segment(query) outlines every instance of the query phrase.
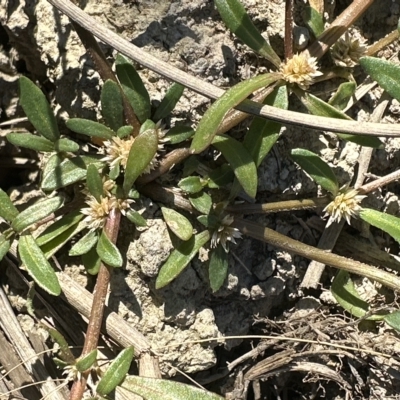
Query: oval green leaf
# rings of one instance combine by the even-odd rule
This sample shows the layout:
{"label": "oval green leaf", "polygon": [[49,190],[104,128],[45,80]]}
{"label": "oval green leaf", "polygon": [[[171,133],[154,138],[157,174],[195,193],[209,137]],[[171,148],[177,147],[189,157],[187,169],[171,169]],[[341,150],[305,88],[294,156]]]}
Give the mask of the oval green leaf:
{"label": "oval green leaf", "polygon": [[[244,147],[246,148],[252,157],[257,167],[259,166],[272,147],[277,142],[282,124],[262,118],[255,117],[250,126],[249,130],[246,135],[243,142]],[[269,105],[283,109],[288,109],[288,95],[286,86],[280,86],[282,87],[275,88],[273,92],[264,99],[263,104]]]}
{"label": "oval green leaf", "polygon": [[71,227],[76,225],[83,219],[84,215],[79,210],[75,210],[70,213],[63,216],[59,219],[46,228],[36,239],[37,245],[42,246],[49,242],[67,230]]}
{"label": "oval green leaf", "polygon": [[124,125],[126,126],[121,126],[117,131],[117,136],[122,139],[132,134],[133,130],[133,127],[129,125]]}
{"label": "oval green leaf", "polygon": [[46,138],[28,133],[9,133],[6,137],[9,142],[17,146],[34,150],[40,152],[53,152],[55,149],[55,144]]}
{"label": "oval green leaf", "polygon": [[177,144],[182,142],[192,137],[195,133],[194,129],[189,126],[179,125],[170,129],[165,136],[165,139],[171,144]]}
{"label": "oval green leaf", "polygon": [[69,185],[77,182],[85,178],[87,171],[87,167],[93,163],[98,168],[104,167],[104,162],[100,161],[99,157],[95,156],[78,156],[73,158],[63,160],[61,164],[57,165],[52,169],[46,167],[41,186],[42,190],[47,191],[52,191]]}
{"label": "oval green leaf", "polygon": [[304,149],[294,149],[291,151],[291,155],[295,162],[319,185],[324,189],[336,196],[339,189],[339,185],[336,177],[329,165],[318,156],[312,152],[308,150]]}
{"label": "oval green leaf", "polygon": [[73,245],[69,252],[69,256],[79,256],[85,254],[90,250],[96,245],[98,239],[97,234],[95,231],[90,231],[85,235],[77,242]]}
{"label": "oval green leaf", "polygon": [[129,193],[129,192],[137,178],[145,171],[156,154],[158,149],[158,135],[156,129],[149,129],[137,136],[131,147],[126,166],[123,187],[125,193]]}
{"label": "oval green leaf", "polygon": [[258,76],[237,84],[228,90],[217,100],[211,105],[202,118],[199,123],[191,145],[191,149],[193,153],[199,153],[205,150],[211,143],[226,113],[248,97],[252,93],[259,88],[266,87],[280,79],[280,75],[271,73]]}
{"label": "oval green leaf", "polygon": [[208,176],[208,180],[207,184],[209,188],[220,188],[229,184],[233,182],[234,178],[234,174],[232,169],[228,164],[224,164],[220,167],[215,169],[210,172]]}
{"label": "oval green leaf", "polygon": [[182,95],[185,88],[184,86],[178,83],[174,83],[169,89],[158,107],[155,112],[153,116],[153,121],[157,122],[167,117],[175,107]]}
{"label": "oval green leaf", "polygon": [[349,101],[354,94],[356,89],[356,83],[354,82],[345,82],[341,84],[340,84],[338,88],[338,89],[334,95],[329,101],[329,105],[330,105],[340,110],[341,110],[345,109]]}
{"label": "oval green leaf", "polygon": [[134,356],[134,348],[130,346],[119,353],[117,357],[113,360],[109,367],[105,372],[96,388],[97,393],[103,396],[108,394],[112,391],[123,381],[127,374]]}
{"label": "oval green leaf", "polygon": [[229,163],[236,177],[246,193],[252,198],[255,198],[257,191],[257,169],[252,157],[244,146],[236,140],[224,135],[218,135],[214,137],[212,145],[218,149]]}
{"label": "oval green leaf", "polygon": [[372,57],[362,57],[359,61],[361,66],[371,77],[374,80],[386,91],[393,97],[398,101],[400,101],[400,66],[380,58]]}
{"label": "oval green leaf", "polygon": [[6,255],[10,248],[11,244],[10,240],[6,239],[4,235],[0,234],[0,261],[2,260],[5,255]]}
{"label": "oval green leaf", "polygon": [[52,295],[57,296],[62,292],[56,274],[40,248],[34,239],[31,235],[24,235],[19,238],[18,250],[21,260],[36,283],[43,289]]}
{"label": "oval green leaf", "polygon": [[7,194],[1,188],[0,190],[0,217],[4,218],[7,222],[10,222],[14,220],[19,213],[18,209],[14,206],[14,205]]}
{"label": "oval green leaf", "polygon": [[82,255],[81,259],[84,266],[88,274],[93,275],[97,275],[99,271],[101,264],[101,260],[97,253],[95,248],[94,247],[91,249],[86,253]]}
{"label": "oval green leaf", "polygon": [[106,126],[98,122],[80,118],[72,118],[67,121],[66,124],[67,127],[74,132],[78,133],[92,137],[95,137],[106,140],[110,140],[110,139],[117,134],[112,130]]}
{"label": "oval green leaf", "polygon": [[[352,120],[351,118],[341,111],[316,97],[308,93],[304,92],[300,92],[296,91],[295,93],[303,104],[308,110],[311,114],[321,116],[333,118]],[[383,145],[379,138],[374,136],[370,136],[354,135],[341,133],[336,135],[342,139],[350,141],[363,146],[377,148],[381,148]]]}
{"label": "oval green leaf", "polygon": [[148,378],[128,375],[120,386],[125,389],[140,396],[141,396],[147,400],[161,400],[159,399],[168,400],[223,400],[223,397],[218,396],[218,395],[199,388],[170,380],[162,379]]}
{"label": "oval green leaf", "polygon": [[211,196],[204,192],[200,192],[200,193],[193,194],[189,196],[189,200],[192,206],[201,213],[204,214],[209,214],[211,210],[212,206],[212,200]]}
{"label": "oval green leaf", "polygon": [[193,234],[193,229],[192,225],[188,219],[181,214],[174,210],[165,207],[161,207],[161,209],[164,219],[168,226],[175,235],[182,240],[185,241],[189,240]]}
{"label": "oval green leaf", "polygon": [[204,231],[192,237],[187,241],[185,241],[175,248],[165,263],[160,270],[155,285],[157,290],[164,287],[177,277],[185,268],[197,253],[201,247],[205,245],[210,238],[210,235],[208,231]]}
{"label": "oval green leaf", "polygon": [[20,213],[13,221],[11,225],[15,232],[19,233],[31,225],[35,223],[40,221],[51,214],[57,210],[62,206],[64,202],[64,198],[60,196],[56,196],[51,198],[40,201],[29,207]]}
{"label": "oval green leaf", "polygon": [[400,331],[400,311],[396,311],[389,314],[384,317],[384,321],[395,330]]}
{"label": "oval green leaf", "polygon": [[359,213],[359,217],[371,225],[376,227],[387,233],[391,236],[398,242],[400,243],[400,218],[394,216],[389,214],[383,213],[372,209],[364,208]]}
{"label": "oval green leaf", "polygon": [[151,108],[150,97],[139,75],[131,63],[126,59],[122,55],[118,54],[115,63],[117,76],[125,95],[127,98],[140,122],[142,123],[148,119],[150,119],[151,113]]}
{"label": "oval green leaf", "polygon": [[117,83],[111,80],[106,80],[103,86],[101,93],[101,112],[105,122],[107,126],[111,128],[113,131],[117,132],[117,130],[123,126],[124,120],[123,100],[120,87]]}
{"label": "oval green leaf", "polygon": [[220,289],[224,282],[226,278],[228,271],[228,254],[223,248],[220,243],[211,253],[209,264],[209,274],[210,286],[213,292],[215,292]]}
{"label": "oval green leaf", "polygon": [[22,75],[19,79],[20,97],[20,103],[26,115],[39,134],[54,143],[60,136],[56,120],[50,106],[41,90],[30,80]]}
{"label": "oval green leaf", "polygon": [[197,193],[203,189],[202,179],[198,176],[190,176],[184,178],[179,181],[178,186],[180,189],[188,193]]}
{"label": "oval green leaf", "polygon": [[126,213],[126,217],[130,220],[129,221],[133,223],[137,226],[139,227],[143,227],[147,226],[147,222],[146,220],[141,214],[134,210],[130,210]]}
{"label": "oval green leaf", "polygon": [[324,30],[324,22],[322,16],[318,11],[311,7],[305,7],[303,13],[303,21],[312,32],[315,37],[318,37]]}
{"label": "oval green leaf", "polygon": [[123,262],[122,256],[117,247],[111,242],[107,236],[103,230],[97,243],[96,249],[97,253],[103,262],[113,267],[117,268],[122,266]]}
{"label": "oval green leaf", "polygon": [[103,193],[103,184],[102,179],[95,165],[92,164],[88,166],[87,171],[86,181],[88,189],[90,193],[99,203],[101,202],[101,198],[104,194]]}
{"label": "oval green leaf", "polygon": [[[333,295],[339,304],[347,311],[354,316],[358,318],[363,318],[369,311],[369,305],[366,301],[362,300],[356,289],[352,280],[349,273],[343,270],[339,270],[334,279],[331,286],[331,291]],[[367,318],[369,320],[379,320],[383,318],[383,316],[378,315],[374,315]]]}
{"label": "oval green leaf", "polygon": [[75,366],[76,370],[80,372],[84,372],[91,368],[93,366],[97,359],[97,349],[93,350],[87,354],[78,358],[75,364]]}
{"label": "oval green leaf", "polygon": [[55,147],[56,151],[61,152],[77,152],[79,149],[79,145],[75,142],[69,139],[65,138],[61,138],[55,143]]}
{"label": "oval green leaf", "polygon": [[231,31],[249,47],[264,57],[277,67],[279,67],[281,61],[279,57],[257,29],[243,7],[239,0],[215,0],[214,2],[224,22],[229,29]]}

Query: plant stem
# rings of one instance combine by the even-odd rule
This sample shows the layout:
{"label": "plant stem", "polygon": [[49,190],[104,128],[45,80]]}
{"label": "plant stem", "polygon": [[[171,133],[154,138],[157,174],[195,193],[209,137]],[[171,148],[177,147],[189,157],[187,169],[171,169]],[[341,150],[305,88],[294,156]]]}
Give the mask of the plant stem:
{"label": "plant stem", "polygon": [[378,189],[390,183],[400,179],[400,169],[399,169],[383,177],[379,178],[360,187],[359,190],[360,194],[366,194]]}
{"label": "plant stem", "polygon": [[235,219],[231,227],[236,227],[244,234],[287,251],[304,257],[310,259],[359,275],[364,276],[380,283],[394,290],[399,290],[400,286],[400,278],[392,274],[366,264],[334,254],[325,251],[302,243],[256,223],[238,218]]}
{"label": "plant stem", "polygon": [[[207,82],[192,76],[159,60],[111,31],[103,27],[94,19],[67,0],[47,0],[53,5],[104,42],[126,56],[161,75],[181,84],[197,93],[213,99],[221,97],[225,91]],[[325,130],[333,132],[388,137],[395,137],[400,136],[400,126],[393,124],[366,123],[354,121],[315,116],[286,110],[245,100],[235,108],[242,111],[286,124],[305,126],[314,129]]]}
{"label": "plant stem", "polygon": [[[106,299],[108,293],[112,267],[101,263],[93,295],[93,302],[83,349],[81,356],[85,355],[97,348],[103,317]],[[104,228],[104,232],[112,243],[116,244],[120,224],[121,212],[117,209],[112,209],[106,221]],[[86,371],[80,380],[75,381],[71,389],[70,400],[81,400],[86,386],[87,378],[90,372],[91,371]]]}
{"label": "plant stem", "polygon": [[293,57],[293,0],[286,0],[285,3],[285,32],[284,49],[285,62]]}

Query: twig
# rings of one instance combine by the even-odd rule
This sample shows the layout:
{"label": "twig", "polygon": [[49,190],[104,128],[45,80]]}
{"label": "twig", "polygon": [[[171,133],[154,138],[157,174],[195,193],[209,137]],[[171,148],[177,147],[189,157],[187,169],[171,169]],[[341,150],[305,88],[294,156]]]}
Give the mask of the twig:
{"label": "twig", "polygon": [[293,57],[293,0],[286,0],[285,3],[285,33],[284,48],[285,62]]}
{"label": "twig", "polygon": [[[187,87],[196,92],[212,99],[216,99],[222,96],[225,91],[200,79],[194,77],[157,59],[104,27],[69,1],[65,0],[47,0],[53,5],[104,42],[126,56],[138,62],[142,65],[166,77]],[[236,106],[239,110],[286,124],[301,125],[314,129],[325,130],[333,132],[375,136],[382,136],[395,137],[400,136],[400,126],[393,124],[376,124],[322,117],[289,111],[261,104],[247,100]]]}
{"label": "twig", "polygon": [[371,192],[400,179],[400,169],[399,169],[383,177],[377,179],[364,185],[359,188],[359,192],[362,194],[366,194]]}

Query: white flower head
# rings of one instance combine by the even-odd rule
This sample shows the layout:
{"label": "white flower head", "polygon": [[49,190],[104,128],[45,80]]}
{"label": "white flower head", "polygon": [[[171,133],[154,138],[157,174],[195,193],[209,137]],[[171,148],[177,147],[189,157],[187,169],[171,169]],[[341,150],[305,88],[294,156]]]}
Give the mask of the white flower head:
{"label": "white flower head", "polygon": [[224,216],[217,229],[213,233],[211,240],[211,247],[214,248],[220,243],[226,252],[228,252],[228,246],[227,242],[229,241],[236,244],[235,239],[241,238],[242,236],[238,229],[230,226],[234,219],[231,215]]}
{"label": "white flower head", "polygon": [[306,53],[301,53],[299,54],[295,54],[292,58],[281,64],[279,72],[281,73],[283,79],[289,83],[294,83],[298,85],[301,89],[306,90],[308,89],[310,85],[314,83],[315,78],[322,75],[322,72],[318,71],[317,62],[317,58],[308,56]]}
{"label": "white flower head", "polygon": [[339,189],[338,193],[334,199],[324,210],[326,212],[325,216],[330,216],[326,227],[330,226],[334,221],[339,222],[343,217],[350,225],[350,217],[357,217],[361,207],[359,204],[366,196],[364,195],[359,195],[357,190],[353,188],[350,188],[348,184]]}
{"label": "white flower head", "polygon": [[344,36],[337,41],[333,46],[331,50],[331,54],[334,61],[336,65],[343,67],[353,67],[359,63],[359,60],[366,52],[365,40],[361,38],[355,38],[350,34],[347,31]]}

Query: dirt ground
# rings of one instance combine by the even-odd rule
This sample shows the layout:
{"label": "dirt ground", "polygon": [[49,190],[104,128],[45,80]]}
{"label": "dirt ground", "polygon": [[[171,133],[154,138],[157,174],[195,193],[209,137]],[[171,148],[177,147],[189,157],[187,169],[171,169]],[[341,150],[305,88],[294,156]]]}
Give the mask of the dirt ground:
{"label": "dirt ground", "polygon": [[[186,381],[177,371],[188,374],[205,387],[230,399],[400,399],[399,351],[400,341],[398,334],[383,323],[356,320],[338,305],[328,289],[336,271],[332,267],[325,270],[320,288],[303,290],[299,285],[310,261],[245,237],[231,248],[228,276],[222,288],[214,294],[209,288],[206,267],[198,258],[174,281],[163,290],[154,290],[155,277],[171,251],[172,245],[158,205],[143,197],[141,205],[149,227],[135,230],[126,220],[122,225],[118,247],[126,257],[126,265],[114,273],[108,306],[143,333],[159,356],[163,375]],[[64,121],[71,117],[99,119],[100,78],[67,18],[58,13],[46,0],[29,1],[0,0],[0,124],[0,185],[21,206],[40,195],[38,167],[33,153],[18,149],[6,142],[4,134],[15,128],[30,128],[26,123],[6,123],[24,115],[18,104],[18,76],[25,75],[37,82],[54,105],[62,130],[66,132]],[[269,69],[270,65],[230,34],[210,0],[87,0],[82,8],[108,27],[158,58],[224,89]],[[342,185],[353,179],[360,148],[353,143],[340,141],[332,133],[311,131],[300,127],[283,127],[279,141],[260,167],[257,202],[306,198],[317,195],[318,189],[312,180],[297,168],[289,156],[291,148],[302,147],[317,152],[333,167]],[[308,244],[316,245],[321,235],[320,210],[248,216],[248,218]],[[351,30],[371,44],[395,29],[400,13],[400,0],[378,0]],[[241,0],[259,29],[268,36],[279,55],[283,56],[284,0]],[[11,268],[2,265],[1,282],[24,330],[34,330],[34,321],[27,312],[27,288]],[[208,99],[186,90],[167,126],[182,122],[196,125],[210,103]],[[369,172],[380,176],[396,170],[400,162],[400,139],[382,139],[386,147],[374,151]],[[398,308],[397,294],[361,278],[356,278],[359,289],[375,308],[390,307]],[[399,186],[393,184],[371,196],[369,207],[395,214],[399,212]],[[68,257],[67,250],[57,253],[58,262],[68,274],[90,290],[94,280],[87,277],[79,259]],[[170,85],[166,79],[137,66],[155,105],[160,101]],[[348,112],[351,117],[360,121],[367,121],[383,91],[376,87]],[[306,33],[301,16],[307,1],[296,0],[297,48],[303,47]],[[325,20],[330,23],[351,1],[325,0]],[[376,243],[383,249],[399,255],[398,246],[387,236],[372,230]],[[337,80],[315,85],[311,91],[326,100],[339,84]],[[383,119],[384,123],[397,123],[400,104],[392,99]],[[72,309],[67,309],[68,322],[80,332],[85,326]],[[380,54],[386,58],[397,57],[399,46],[397,41]],[[201,339],[228,337],[238,338],[217,342],[193,343]],[[362,83],[366,75],[357,66],[353,72],[357,83]],[[181,174],[179,170],[169,172],[168,180],[175,183]],[[249,125],[244,123],[232,133],[239,136]],[[110,60],[115,54],[114,50],[102,46]],[[344,230],[354,236],[360,234],[348,225]],[[291,109],[300,110],[301,106],[292,98]],[[43,305],[37,304],[38,313],[46,314]],[[53,300],[61,309],[67,307],[60,300]],[[358,258],[356,248],[346,256]],[[246,335],[267,335],[264,340]],[[16,158],[24,160],[19,166],[13,163]]]}

